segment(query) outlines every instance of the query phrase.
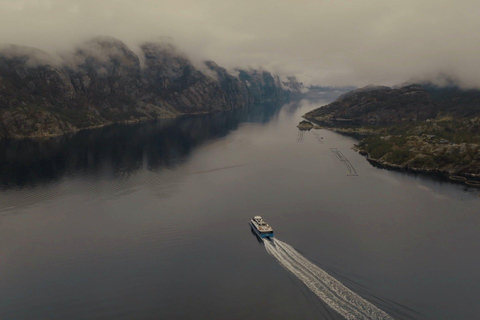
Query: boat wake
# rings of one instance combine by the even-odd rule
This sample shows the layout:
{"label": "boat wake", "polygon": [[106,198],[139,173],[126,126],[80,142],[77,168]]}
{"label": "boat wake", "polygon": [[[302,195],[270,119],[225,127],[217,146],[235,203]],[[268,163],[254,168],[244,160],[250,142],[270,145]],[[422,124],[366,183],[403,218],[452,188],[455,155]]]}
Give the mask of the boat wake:
{"label": "boat wake", "polygon": [[291,272],[300,280],[316,295],[330,307],[347,319],[351,320],[366,319],[393,319],[392,317],[346,287],[344,285],[304,257],[291,246],[277,239],[272,239],[272,241],[264,241],[265,247],[268,252],[277,259],[282,266]]}

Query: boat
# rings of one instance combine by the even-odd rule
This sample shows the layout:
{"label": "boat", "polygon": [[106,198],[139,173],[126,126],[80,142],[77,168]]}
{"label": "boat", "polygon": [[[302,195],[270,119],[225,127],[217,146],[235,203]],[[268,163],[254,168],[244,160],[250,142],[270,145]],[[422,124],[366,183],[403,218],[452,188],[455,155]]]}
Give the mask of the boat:
{"label": "boat", "polygon": [[273,228],[265,222],[261,216],[254,216],[250,221],[251,226],[253,231],[261,238],[272,238],[274,237]]}

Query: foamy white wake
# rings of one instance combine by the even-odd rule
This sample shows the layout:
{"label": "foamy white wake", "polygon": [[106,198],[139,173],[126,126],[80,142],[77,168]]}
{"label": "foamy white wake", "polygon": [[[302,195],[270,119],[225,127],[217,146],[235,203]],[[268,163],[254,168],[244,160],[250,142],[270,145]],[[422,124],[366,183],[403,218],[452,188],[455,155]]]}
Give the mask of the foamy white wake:
{"label": "foamy white wake", "polygon": [[361,297],[353,292],[323,270],[304,257],[289,245],[277,239],[273,239],[272,242],[268,241],[264,241],[266,250],[279,261],[281,265],[291,272],[299,279],[314,293],[329,306],[347,319],[351,320],[364,319],[393,319],[389,315]]}

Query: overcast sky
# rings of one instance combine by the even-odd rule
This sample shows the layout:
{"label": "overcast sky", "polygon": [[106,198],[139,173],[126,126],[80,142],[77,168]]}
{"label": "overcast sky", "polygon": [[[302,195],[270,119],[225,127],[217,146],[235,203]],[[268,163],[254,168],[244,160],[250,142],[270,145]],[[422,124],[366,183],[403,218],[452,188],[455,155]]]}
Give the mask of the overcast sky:
{"label": "overcast sky", "polygon": [[0,0],[0,43],[12,43],[32,46],[51,51],[64,50],[85,39],[97,35],[112,35],[133,46],[137,43],[162,37],[169,37],[194,60],[211,59],[228,68],[263,65],[268,70],[282,74],[293,74],[309,84],[338,85],[396,84],[414,78],[435,78],[442,74],[456,78],[466,86],[480,86],[480,1],[460,0],[218,0]]}

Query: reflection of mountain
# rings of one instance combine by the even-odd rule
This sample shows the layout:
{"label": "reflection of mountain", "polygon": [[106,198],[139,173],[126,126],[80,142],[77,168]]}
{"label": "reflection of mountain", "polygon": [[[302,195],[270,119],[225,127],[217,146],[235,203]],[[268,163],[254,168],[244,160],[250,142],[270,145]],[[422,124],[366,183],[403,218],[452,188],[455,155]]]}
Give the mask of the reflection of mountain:
{"label": "reflection of mountain", "polygon": [[109,37],[99,37],[85,43],[70,54],[57,59],[47,53],[37,49],[15,46],[0,47],[0,138],[39,137],[57,135],[92,126],[100,126],[111,123],[175,117],[180,114],[205,113],[240,108],[266,102],[281,103],[302,95],[305,89],[293,76],[286,82],[264,70],[235,70],[230,72],[211,61],[196,66],[172,45],[167,43],[145,43],[140,46],[138,54],[134,52],[120,40]]}
{"label": "reflection of mountain", "polygon": [[280,110],[277,104],[265,104],[251,107],[218,113],[198,116],[186,116],[174,119],[166,119],[148,123],[129,125],[114,125],[97,129],[87,130],[42,141],[28,140],[18,140],[0,141],[0,187],[5,190],[11,188],[29,186],[54,180],[80,172],[97,176],[108,175],[128,175],[143,167],[149,170],[156,170],[177,165],[185,161],[194,148],[207,141],[223,137],[233,130],[237,129],[240,123],[245,122],[266,123]]}

